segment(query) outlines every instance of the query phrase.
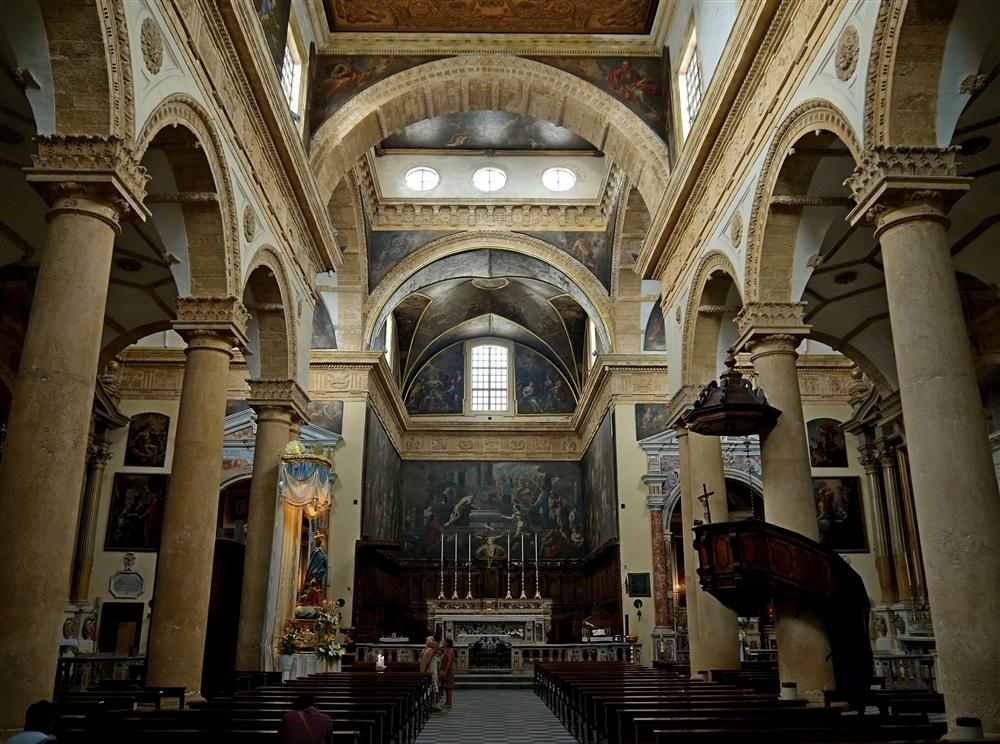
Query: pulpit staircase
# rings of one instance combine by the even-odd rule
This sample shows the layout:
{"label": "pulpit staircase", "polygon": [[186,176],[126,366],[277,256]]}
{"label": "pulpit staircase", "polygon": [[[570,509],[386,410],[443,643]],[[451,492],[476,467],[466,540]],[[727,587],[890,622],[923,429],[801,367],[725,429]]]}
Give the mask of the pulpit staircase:
{"label": "pulpit staircase", "polygon": [[861,703],[870,688],[873,658],[868,629],[870,602],[861,577],[835,552],[800,534],[763,521],[750,520],[695,525],[694,531],[700,566],[698,572],[702,588],[742,616],[759,616],[772,599],[780,598],[811,609],[824,623],[830,639],[837,690],[851,702]]}

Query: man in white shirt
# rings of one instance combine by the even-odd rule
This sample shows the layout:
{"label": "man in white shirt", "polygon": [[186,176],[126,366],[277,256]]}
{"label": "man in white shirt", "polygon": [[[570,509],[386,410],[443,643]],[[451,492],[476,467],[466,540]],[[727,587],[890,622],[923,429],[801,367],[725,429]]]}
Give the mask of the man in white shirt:
{"label": "man in white shirt", "polygon": [[31,704],[26,711],[24,731],[7,739],[5,744],[37,744],[41,742],[51,742],[57,739],[51,735],[55,721],[56,713],[54,704],[45,700]]}

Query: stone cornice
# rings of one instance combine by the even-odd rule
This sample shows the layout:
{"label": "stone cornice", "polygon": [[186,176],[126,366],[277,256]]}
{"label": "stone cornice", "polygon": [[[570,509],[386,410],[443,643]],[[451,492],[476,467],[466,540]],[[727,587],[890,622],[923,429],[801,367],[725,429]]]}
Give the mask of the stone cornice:
{"label": "stone cornice", "polygon": [[850,188],[857,205],[847,218],[852,225],[866,218],[878,217],[879,212],[892,207],[913,202],[931,201],[946,209],[970,188],[972,178],[958,177],[956,157],[960,148],[878,146],[866,150],[854,172],[844,183]]}
{"label": "stone cornice", "polygon": [[38,152],[33,156],[33,166],[26,169],[26,179],[51,199],[71,184],[83,190],[89,190],[110,203],[117,203],[119,213],[130,212],[144,220],[150,211],[143,205],[146,185],[150,177],[146,170],[136,159],[131,146],[118,136],[88,135],[41,135],[36,138]]}
{"label": "stone cornice", "polygon": [[342,259],[339,248],[333,238],[332,227],[275,77],[275,70],[251,5],[230,0],[217,4],[204,0],[179,0],[159,5],[183,51],[190,56],[188,66],[211,100],[223,131],[255,191],[254,195],[257,205],[267,205],[266,214],[290,255],[295,256],[300,279],[306,287],[311,286],[313,271],[338,268]]}

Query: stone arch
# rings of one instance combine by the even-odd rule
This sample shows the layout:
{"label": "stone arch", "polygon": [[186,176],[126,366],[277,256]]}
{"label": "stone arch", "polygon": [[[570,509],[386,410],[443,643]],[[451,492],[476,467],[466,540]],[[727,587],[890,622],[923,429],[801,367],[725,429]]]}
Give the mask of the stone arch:
{"label": "stone arch", "polygon": [[872,42],[865,90],[864,135],[866,147],[885,145],[937,145],[937,130],[938,83],[949,30],[957,5],[956,0],[881,0]]}
{"label": "stone arch", "polygon": [[585,309],[588,303],[596,313],[594,320],[599,337],[607,350],[613,350],[613,340],[610,333],[611,305],[607,292],[594,275],[578,261],[546,241],[517,233],[502,231],[479,231],[446,236],[429,243],[405,258],[391,270],[366,299],[363,311],[366,320],[363,338],[366,347],[371,343],[391,309],[390,305],[408,277],[434,262],[452,255],[479,249],[496,249],[527,255],[548,264],[561,273],[580,291]]}
{"label": "stone arch", "polygon": [[[50,52],[50,63],[53,83],[54,131],[61,134],[110,134],[131,141],[134,135],[134,99],[129,42],[125,13],[125,0],[76,0],[61,2],[41,0],[39,4]],[[98,106],[80,106],[80,93],[86,91],[88,100],[106,103]]]}
{"label": "stone arch", "polygon": [[[184,203],[184,212],[189,234],[189,261],[191,272],[191,294],[195,296],[214,295],[237,296],[239,292],[240,264],[239,232],[233,185],[221,140],[207,111],[191,97],[183,94],[175,94],[163,100],[147,119],[136,141],[136,158],[141,159],[157,136],[167,128],[181,126],[190,132],[198,142],[200,157],[191,160],[207,163],[209,174],[182,172],[177,189],[181,191],[201,191],[208,189],[217,193],[217,204],[211,201],[202,204]],[[191,241],[193,227],[204,233],[201,240]],[[215,218],[213,206],[217,207],[217,226]],[[187,171],[188,164],[182,164],[182,171]],[[187,180],[189,189],[180,180]],[[220,241],[224,250],[218,250]]]}
{"label": "stone arch", "polygon": [[286,269],[279,253],[269,244],[259,248],[247,266],[247,276],[243,290],[243,302],[257,323],[260,339],[259,345],[261,358],[260,375],[261,379],[295,379],[297,375],[297,365],[298,349],[293,294]]}
{"label": "stone arch", "polygon": [[392,76],[358,94],[320,127],[311,143],[310,160],[324,204],[328,202],[339,181],[350,173],[358,159],[387,136],[415,122],[444,114],[485,109],[532,115],[570,129],[602,150],[638,189],[651,213],[659,206],[671,170],[666,145],[640,118],[615,98],[580,78],[542,63],[506,54],[466,55],[428,62]]}
{"label": "stone arch", "polygon": [[[862,148],[846,116],[830,102],[820,99],[810,99],[791,111],[778,128],[767,152],[756,188],[751,212],[746,253],[744,302],[767,300],[783,302],[790,301],[791,256],[773,255],[781,250],[789,250],[788,245],[778,248],[766,245],[764,238],[771,209],[770,200],[785,163],[799,139],[807,133],[823,131],[831,133],[848,148],[855,163],[860,161]],[[765,250],[768,254],[768,269],[774,273],[766,277],[761,276]]]}
{"label": "stone arch", "polygon": [[[715,353],[718,345],[721,317],[714,319],[710,328],[707,319],[702,317],[699,309],[705,300],[714,305],[723,305],[730,286],[739,293],[740,287],[734,267],[726,253],[715,250],[702,257],[694,273],[688,298],[684,321],[682,344],[683,354],[681,376],[683,385],[704,385],[714,376],[718,362],[710,369],[698,359]],[[710,281],[717,280],[721,274],[729,279],[729,285],[708,286]]]}

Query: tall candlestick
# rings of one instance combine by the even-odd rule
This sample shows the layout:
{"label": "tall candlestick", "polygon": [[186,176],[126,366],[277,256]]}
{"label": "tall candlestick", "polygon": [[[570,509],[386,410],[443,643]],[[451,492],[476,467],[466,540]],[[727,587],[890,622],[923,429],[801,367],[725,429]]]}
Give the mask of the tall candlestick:
{"label": "tall candlestick", "polygon": [[538,547],[538,536],[535,532],[534,537],[535,567],[535,579],[536,591],[534,597],[536,599],[541,599],[539,579]]}
{"label": "tall candlestick", "polygon": [[511,561],[510,544],[510,534],[508,531],[507,536],[507,551],[506,555],[507,567],[507,588],[505,596],[506,599],[513,599],[510,590],[510,565]]}
{"label": "tall candlestick", "polygon": [[525,555],[524,534],[522,531],[521,538],[521,588],[520,599],[526,599],[527,597],[525,590]]}
{"label": "tall candlestick", "polygon": [[457,555],[458,555],[458,546],[459,536],[456,532],[454,542],[454,578],[452,599],[457,599],[459,598],[457,590],[459,567]]}
{"label": "tall candlestick", "polygon": [[445,599],[444,590],[444,535],[442,531],[441,539],[440,556],[440,586],[438,599]]}
{"label": "tall candlestick", "polygon": [[466,599],[474,599],[471,591],[472,579],[472,571],[471,548],[472,536],[470,532],[468,544],[468,560],[467,567],[468,571],[467,582],[467,590]]}

